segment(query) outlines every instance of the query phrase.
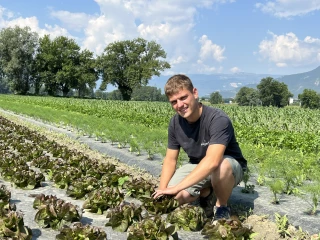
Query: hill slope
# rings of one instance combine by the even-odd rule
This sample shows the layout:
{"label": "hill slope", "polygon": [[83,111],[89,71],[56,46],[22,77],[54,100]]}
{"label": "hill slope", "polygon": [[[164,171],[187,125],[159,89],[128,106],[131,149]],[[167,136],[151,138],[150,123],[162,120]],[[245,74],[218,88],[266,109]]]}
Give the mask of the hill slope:
{"label": "hill slope", "polygon": [[[260,83],[261,79],[267,77],[271,77],[281,82],[283,82],[287,85],[290,92],[294,94],[294,97],[298,97],[298,94],[303,92],[304,89],[312,89],[320,93],[320,66],[315,69],[308,72],[283,76],[279,75],[263,74],[246,73],[224,74],[212,74],[208,75],[204,74],[187,74],[193,82],[195,87],[198,89],[200,96],[208,97],[212,92],[219,91],[224,98],[234,97],[241,87],[245,86],[254,88]],[[153,86],[159,88],[163,91],[164,86],[166,82],[170,76],[162,76],[158,77],[154,77],[149,83],[149,86]]]}
{"label": "hill slope", "polygon": [[296,98],[298,94],[302,93],[304,89],[312,89],[318,92],[320,92],[320,66],[315,69],[311,71],[303,73],[288,75],[283,76],[279,78],[277,78],[278,81],[283,82],[288,85],[289,90],[293,93]]}

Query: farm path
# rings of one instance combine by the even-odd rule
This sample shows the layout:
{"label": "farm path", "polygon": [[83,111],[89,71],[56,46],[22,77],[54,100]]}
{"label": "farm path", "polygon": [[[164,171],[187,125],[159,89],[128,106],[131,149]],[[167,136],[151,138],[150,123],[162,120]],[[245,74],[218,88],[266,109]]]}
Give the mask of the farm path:
{"label": "farm path", "polygon": [[[301,228],[311,234],[316,234],[320,233],[320,216],[310,216],[305,213],[309,206],[306,202],[304,202],[298,197],[286,195],[281,196],[280,204],[276,205],[271,203],[272,195],[268,187],[257,185],[254,177],[251,177],[249,184],[255,184],[255,189],[254,193],[246,194],[242,193],[243,183],[234,189],[230,201],[231,206],[244,206],[252,209],[253,214],[262,215],[268,215],[270,220],[274,220],[274,213],[278,213],[282,215],[287,215],[290,224]],[[5,114],[13,115],[23,120],[50,130],[61,133],[86,145],[91,149],[99,152],[109,157],[113,157],[126,164],[132,166],[145,170],[157,178],[161,171],[161,158],[156,155],[154,160],[148,160],[146,154],[142,153],[140,156],[130,153],[127,148],[120,149],[115,145],[108,143],[102,143],[86,136],[80,136],[66,129],[57,127],[51,124],[47,123],[24,116],[18,115],[6,111],[0,110]],[[29,197],[30,193],[41,193],[55,195],[78,205],[81,206],[82,204],[81,200],[74,200],[66,196],[65,190],[54,188],[48,181],[43,188],[28,191],[12,188],[12,199],[16,199],[17,209],[23,211],[25,215],[25,224],[32,228],[35,236],[33,239],[41,240],[48,239],[53,239],[57,232],[52,230],[43,229],[39,229],[33,219],[35,212],[32,207],[33,198]],[[107,233],[109,239],[119,240],[126,239],[126,233],[119,233],[114,231],[109,227],[104,227],[105,219],[104,215],[100,215],[88,213],[84,213],[83,217],[83,221],[98,227],[102,227]],[[183,240],[204,239],[199,232],[189,232],[179,231],[179,239]]]}

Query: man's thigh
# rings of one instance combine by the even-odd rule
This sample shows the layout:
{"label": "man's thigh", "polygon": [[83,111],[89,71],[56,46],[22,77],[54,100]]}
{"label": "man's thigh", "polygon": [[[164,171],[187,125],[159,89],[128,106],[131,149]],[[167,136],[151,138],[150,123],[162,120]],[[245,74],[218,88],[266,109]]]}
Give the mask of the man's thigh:
{"label": "man's thigh", "polygon": [[243,172],[242,168],[240,164],[237,160],[230,156],[226,155],[224,157],[225,160],[228,160],[232,168],[233,175],[235,179],[235,183],[234,187],[235,187],[242,181],[243,177]]}
{"label": "man's thigh", "polygon": [[[177,184],[181,182],[184,178],[190,174],[197,165],[198,164],[194,164],[189,163],[185,164],[179,168],[178,168],[169,182],[168,186],[172,186]],[[186,189],[185,189],[190,195],[195,196],[199,196],[200,194],[200,190],[204,188],[207,188],[211,186],[211,179],[209,175],[207,178],[192,186]]]}

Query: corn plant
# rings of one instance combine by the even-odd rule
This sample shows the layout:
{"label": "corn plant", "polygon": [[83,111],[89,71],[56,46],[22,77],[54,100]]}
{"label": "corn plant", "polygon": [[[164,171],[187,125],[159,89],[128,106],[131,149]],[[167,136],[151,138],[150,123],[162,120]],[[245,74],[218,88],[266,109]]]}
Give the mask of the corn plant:
{"label": "corn plant", "polygon": [[288,230],[289,224],[288,219],[286,215],[281,216],[280,214],[276,213],[275,214],[275,220],[278,230],[279,234],[283,237],[290,237],[291,235],[289,231]]}

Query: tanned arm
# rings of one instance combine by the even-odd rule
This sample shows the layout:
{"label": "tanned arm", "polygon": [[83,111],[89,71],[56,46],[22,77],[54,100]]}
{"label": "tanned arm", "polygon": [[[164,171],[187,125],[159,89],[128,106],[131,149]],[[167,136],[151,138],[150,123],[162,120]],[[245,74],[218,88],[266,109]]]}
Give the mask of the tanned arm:
{"label": "tanned arm", "polygon": [[178,184],[172,187],[171,187],[164,189],[157,190],[157,191],[154,196],[155,199],[159,196],[166,194],[171,195],[175,195],[182,190],[187,188],[199,182],[211,174],[221,163],[222,162],[224,153],[226,148],[225,145],[219,144],[213,144],[209,146],[207,150],[206,155],[200,162],[194,170]]}
{"label": "tanned arm", "polygon": [[167,149],[165,158],[164,159],[161,173],[159,189],[162,190],[167,188],[168,184],[174,173],[176,169],[176,166],[179,153],[179,150],[177,150]]}

